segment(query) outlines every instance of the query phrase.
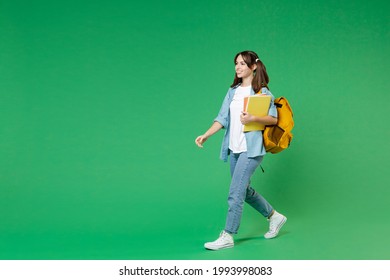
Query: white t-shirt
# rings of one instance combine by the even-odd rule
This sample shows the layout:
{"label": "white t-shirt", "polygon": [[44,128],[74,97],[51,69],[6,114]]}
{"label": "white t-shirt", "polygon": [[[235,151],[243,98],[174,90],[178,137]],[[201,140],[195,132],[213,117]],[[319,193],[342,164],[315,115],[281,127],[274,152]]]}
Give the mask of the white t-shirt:
{"label": "white t-shirt", "polygon": [[243,87],[239,86],[236,90],[232,101],[230,105],[230,129],[229,148],[233,153],[237,153],[246,152],[247,148],[245,136],[243,132],[243,125],[240,120],[240,116],[243,110],[244,101],[244,97],[250,96],[251,90],[251,86]]}

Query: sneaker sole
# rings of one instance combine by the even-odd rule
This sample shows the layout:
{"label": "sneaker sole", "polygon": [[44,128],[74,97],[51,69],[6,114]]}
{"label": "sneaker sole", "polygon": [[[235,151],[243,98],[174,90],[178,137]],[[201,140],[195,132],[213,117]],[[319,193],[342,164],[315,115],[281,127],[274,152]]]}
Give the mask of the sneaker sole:
{"label": "sneaker sole", "polygon": [[213,251],[217,250],[230,248],[234,247],[234,244],[232,244],[224,245],[223,247],[219,247],[207,246],[206,244],[204,245],[205,249],[209,250],[213,250]]}
{"label": "sneaker sole", "polygon": [[280,224],[278,226],[275,234],[271,236],[268,237],[264,235],[264,236],[266,239],[270,239],[275,238],[278,234],[283,225],[286,223],[287,219],[285,216],[284,218]]}

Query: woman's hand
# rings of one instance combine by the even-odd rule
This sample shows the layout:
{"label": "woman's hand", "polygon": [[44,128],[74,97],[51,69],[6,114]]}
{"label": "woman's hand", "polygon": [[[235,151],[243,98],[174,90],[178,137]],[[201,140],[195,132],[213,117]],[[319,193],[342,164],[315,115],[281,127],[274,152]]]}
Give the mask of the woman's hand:
{"label": "woman's hand", "polygon": [[214,122],[212,125],[203,135],[199,136],[195,139],[195,143],[198,147],[203,148],[203,143],[207,141],[208,138],[223,128],[222,123],[221,125],[218,121],[214,121]]}
{"label": "woman's hand", "polygon": [[203,143],[207,141],[208,137],[204,134],[205,135],[198,136],[195,141],[195,142],[198,147],[203,148]]}
{"label": "woman's hand", "polygon": [[249,123],[254,121],[253,118],[253,116],[247,112],[242,112],[242,114],[240,116],[240,120],[243,125],[245,125]]}

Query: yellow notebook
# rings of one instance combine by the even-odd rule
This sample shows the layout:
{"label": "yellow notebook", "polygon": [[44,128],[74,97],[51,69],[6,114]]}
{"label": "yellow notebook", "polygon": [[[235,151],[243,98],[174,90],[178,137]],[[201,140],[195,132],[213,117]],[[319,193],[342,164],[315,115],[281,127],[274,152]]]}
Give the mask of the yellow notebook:
{"label": "yellow notebook", "polygon": [[[262,116],[267,116],[268,114],[269,109],[271,100],[271,96],[263,95],[258,94],[260,95],[253,95],[244,98],[244,106],[243,111],[255,116],[261,117]],[[244,132],[258,130],[264,130],[266,126],[257,122],[252,122],[245,125],[244,126]]]}

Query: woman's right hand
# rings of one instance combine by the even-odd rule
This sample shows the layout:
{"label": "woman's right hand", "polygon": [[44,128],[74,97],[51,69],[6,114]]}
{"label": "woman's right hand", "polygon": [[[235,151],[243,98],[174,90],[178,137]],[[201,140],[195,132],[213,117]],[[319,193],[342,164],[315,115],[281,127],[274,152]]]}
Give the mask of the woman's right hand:
{"label": "woman's right hand", "polygon": [[205,135],[198,136],[195,141],[195,142],[198,147],[203,148],[203,143],[207,141],[208,137],[204,134]]}

